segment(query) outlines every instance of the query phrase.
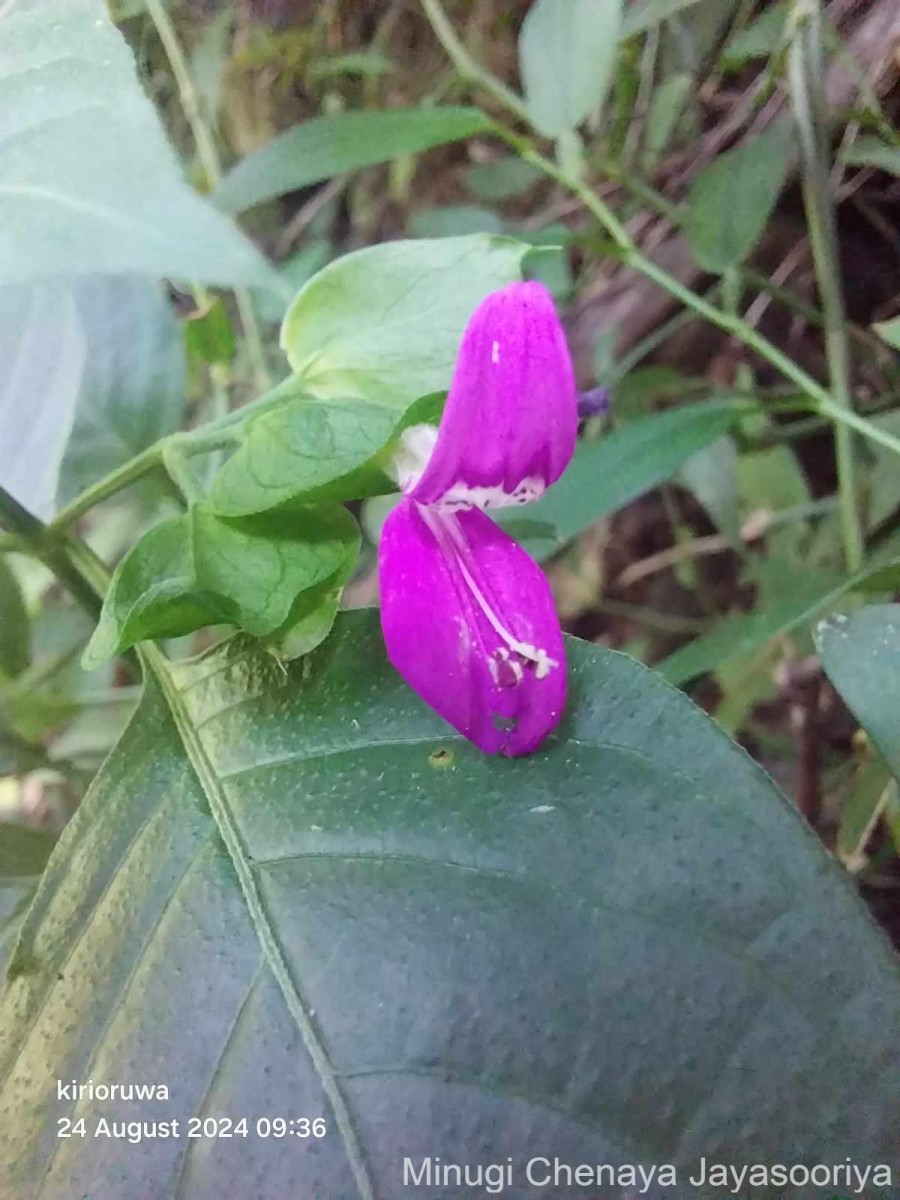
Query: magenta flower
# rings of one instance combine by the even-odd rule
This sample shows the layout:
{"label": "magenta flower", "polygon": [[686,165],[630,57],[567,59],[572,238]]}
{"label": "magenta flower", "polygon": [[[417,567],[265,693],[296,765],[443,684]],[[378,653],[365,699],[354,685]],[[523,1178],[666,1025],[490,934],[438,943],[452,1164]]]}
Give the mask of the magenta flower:
{"label": "magenta flower", "polygon": [[566,699],[566,669],[562,636],[549,585],[539,566],[481,510],[535,500],[566,470],[575,446],[578,416],[573,370],[564,335],[548,292],[538,283],[518,283],[492,294],[476,309],[465,331],[440,429],[419,425],[404,433],[394,463],[404,497],[385,522],[379,549],[382,627],[390,661],[406,681],[442,717],[485,752],[517,756],[534,751],[560,720]]}

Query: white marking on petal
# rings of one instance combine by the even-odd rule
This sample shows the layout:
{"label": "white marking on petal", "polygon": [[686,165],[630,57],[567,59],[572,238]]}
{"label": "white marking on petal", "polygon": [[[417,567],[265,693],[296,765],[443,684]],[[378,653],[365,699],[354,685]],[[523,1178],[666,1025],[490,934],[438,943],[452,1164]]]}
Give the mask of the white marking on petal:
{"label": "white marking on petal", "polygon": [[416,485],[423,474],[432,455],[438,439],[438,429],[432,425],[422,424],[407,428],[400,436],[391,464],[395,478],[402,491],[407,492]]}
{"label": "white marking on petal", "polygon": [[498,364],[500,359],[500,347],[499,342],[495,340],[492,344],[491,355],[491,360],[494,365]]}
{"label": "white marking on petal", "polygon": [[474,507],[482,509],[519,505],[535,501],[542,496],[546,488],[544,479],[534,476],[523,479],[511,493],[505,490],[502,485],[470,485],[463,481],[457,481],[450,486],[436,503],[436,506],[447,512]]}
{"label": "white marking on petal", "polygon": [[441,514],[433,506],[419,505],[419,511],[434,535],[443,553],[455,561],[471,594],[490,625],[504,644],[488,661],[488,667],[497,686],[516,686],[524,676],[523,665],[518,659],[525,659],[527,664],[533,664],[535,678],[541,680],[547,677],[551,670],[559,666],[559,662],[550,657],[546,649],[519,640],[505,627],[474,579],[466,563],[470,555],[470,548],[456,518],[451,514]]}

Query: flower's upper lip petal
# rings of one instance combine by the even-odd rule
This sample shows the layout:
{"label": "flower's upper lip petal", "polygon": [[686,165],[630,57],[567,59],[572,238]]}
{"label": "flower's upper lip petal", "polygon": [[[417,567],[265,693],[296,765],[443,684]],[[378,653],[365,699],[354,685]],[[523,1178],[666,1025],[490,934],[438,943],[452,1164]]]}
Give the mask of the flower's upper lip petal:
{"label": "flower's upper lip petal", "polygon": [[488,296],[476,310],[465,331],[436,445],[419,479],[408,482],[407,494],[421,503],[458,507],[487,507],[536,499],[566,468],[574,450],[577,431],[577,400],[573,369],[564,333],[549,294],[541,284],[515,283]]}
{"label": "flower's upper lip petal", "polygon": [[561,719],[566,694],[566,671],[562,637],[549,585],[537,564],[486,515],[476,510],[448,515],[404,499],[388,518],[383,529],[379,551],[382,626],[390,660],[409,685],[448,722],[487,753],[526,754],[536,749]]}

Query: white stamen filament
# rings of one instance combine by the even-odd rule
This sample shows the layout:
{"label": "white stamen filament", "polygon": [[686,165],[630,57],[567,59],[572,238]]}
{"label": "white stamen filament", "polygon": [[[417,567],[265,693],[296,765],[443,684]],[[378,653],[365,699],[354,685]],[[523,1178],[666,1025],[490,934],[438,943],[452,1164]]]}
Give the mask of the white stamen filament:
{"label": "white stamen filament", "polygon": [[558,662],[550,657],[545,649],[518,640],[507,630],[472,576],[465,561],[471,551],[454,515],[438,513],[426,506],[420,506],[420,511],[443,551],[452,555],[458,565],[467,586],[482,612],[495,632],[510,651],[535,664],[535,677],[539,680],[544,679],[552,669],[558,666]]}

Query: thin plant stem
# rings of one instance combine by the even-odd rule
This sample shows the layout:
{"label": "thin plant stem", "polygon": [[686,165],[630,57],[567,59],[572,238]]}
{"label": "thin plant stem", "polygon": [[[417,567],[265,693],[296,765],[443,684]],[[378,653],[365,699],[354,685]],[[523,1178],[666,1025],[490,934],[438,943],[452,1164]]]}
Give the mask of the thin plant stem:
{"label": "thin plant stem", "polygon": [[[795,10],[796,22],[789,52],[790,91],[800,143],[803,174],[803,192],[813,260],[825,320],[824,335],[832,397],[835,403],[848,410],[852,408],[850,389],[850,359],[845,310],[840,274],[837,232],[824,133],[824,97],[821,86],[824,68],[822,58],[819,4],[814,0],[802,0]],[[853,430],[839,423],[835,428],[835,450],[844,552],[847,568],[852,573],[858,571],[863,562],[864,540],[859,508]]]}
{"label": "thin plant stem", "polygon": [[[210,188],[216,187],[222,177],[222,166],[214,136],[203,114],[201,102],[192,78],[184,52],[173,24],[161,0],[146,0],[146,7],[165,51],[175,79],[181,105],[191,130],[200,162]],[[261,331],[249,293],[246,289],[236,288],[233,293],[244,334],[255,384],[264,391],[271,386],[271,378],[266,361]],[[196,297],[201,307],[208,292],[204,289],[196,289]]]}
{"label": "thin plant stem", "polygon": [[526,105],[522,99],[473,58],[457,34],[438,0],[421,0],[423,8],[435,34],[460,76],[464,79],[481,87],[490,94],[507,110],[525,122],[529,120]]}
{"label": "thin plant stem", "polygon": [[[582,181],[569,174],[556,163],[539,152],[530,140],[495,121],[494,132],[522,157],[576,196],[609,235],[616,248],[620,261],[656,283],[671,296],[741,342],[764,358],[809,397],[811,409],[836,423],[859,432],[870,439],[900,454],[900,439],[873,425],[833,398],[828,390],[738,315],[728,313],[708,302],[645,255],[611,208]],[[422,6],[439,40],[462,73],[461,48],[469,61],[468,53],[458,40],[437,0],[421,0]],[[482,83],[500,100],[507,89],[479,66],[468,61],[467,77]],[[528,118],[516,97],[516,105],[505,104],[515,115]]]}
{"label": "thin plant stem", "polygon": [[83,550],[74,546],[78,540],[65,535],[58,539],[47,537],[47,527],[4,489],[0,487],[0,518],[9,530],[17,535],[28,552],[42,561],[84,609],[95,619],[99,615],[109,578],[105,568],[84,543],[79,543]]}
{"label": "thin plant stem", "polygon": [[139,454],[89,487],[62,509],[48,525],[48,529],[55,534],[73,525],[91,509],[163,466],[163,449],[166,438],[147,448]]}

